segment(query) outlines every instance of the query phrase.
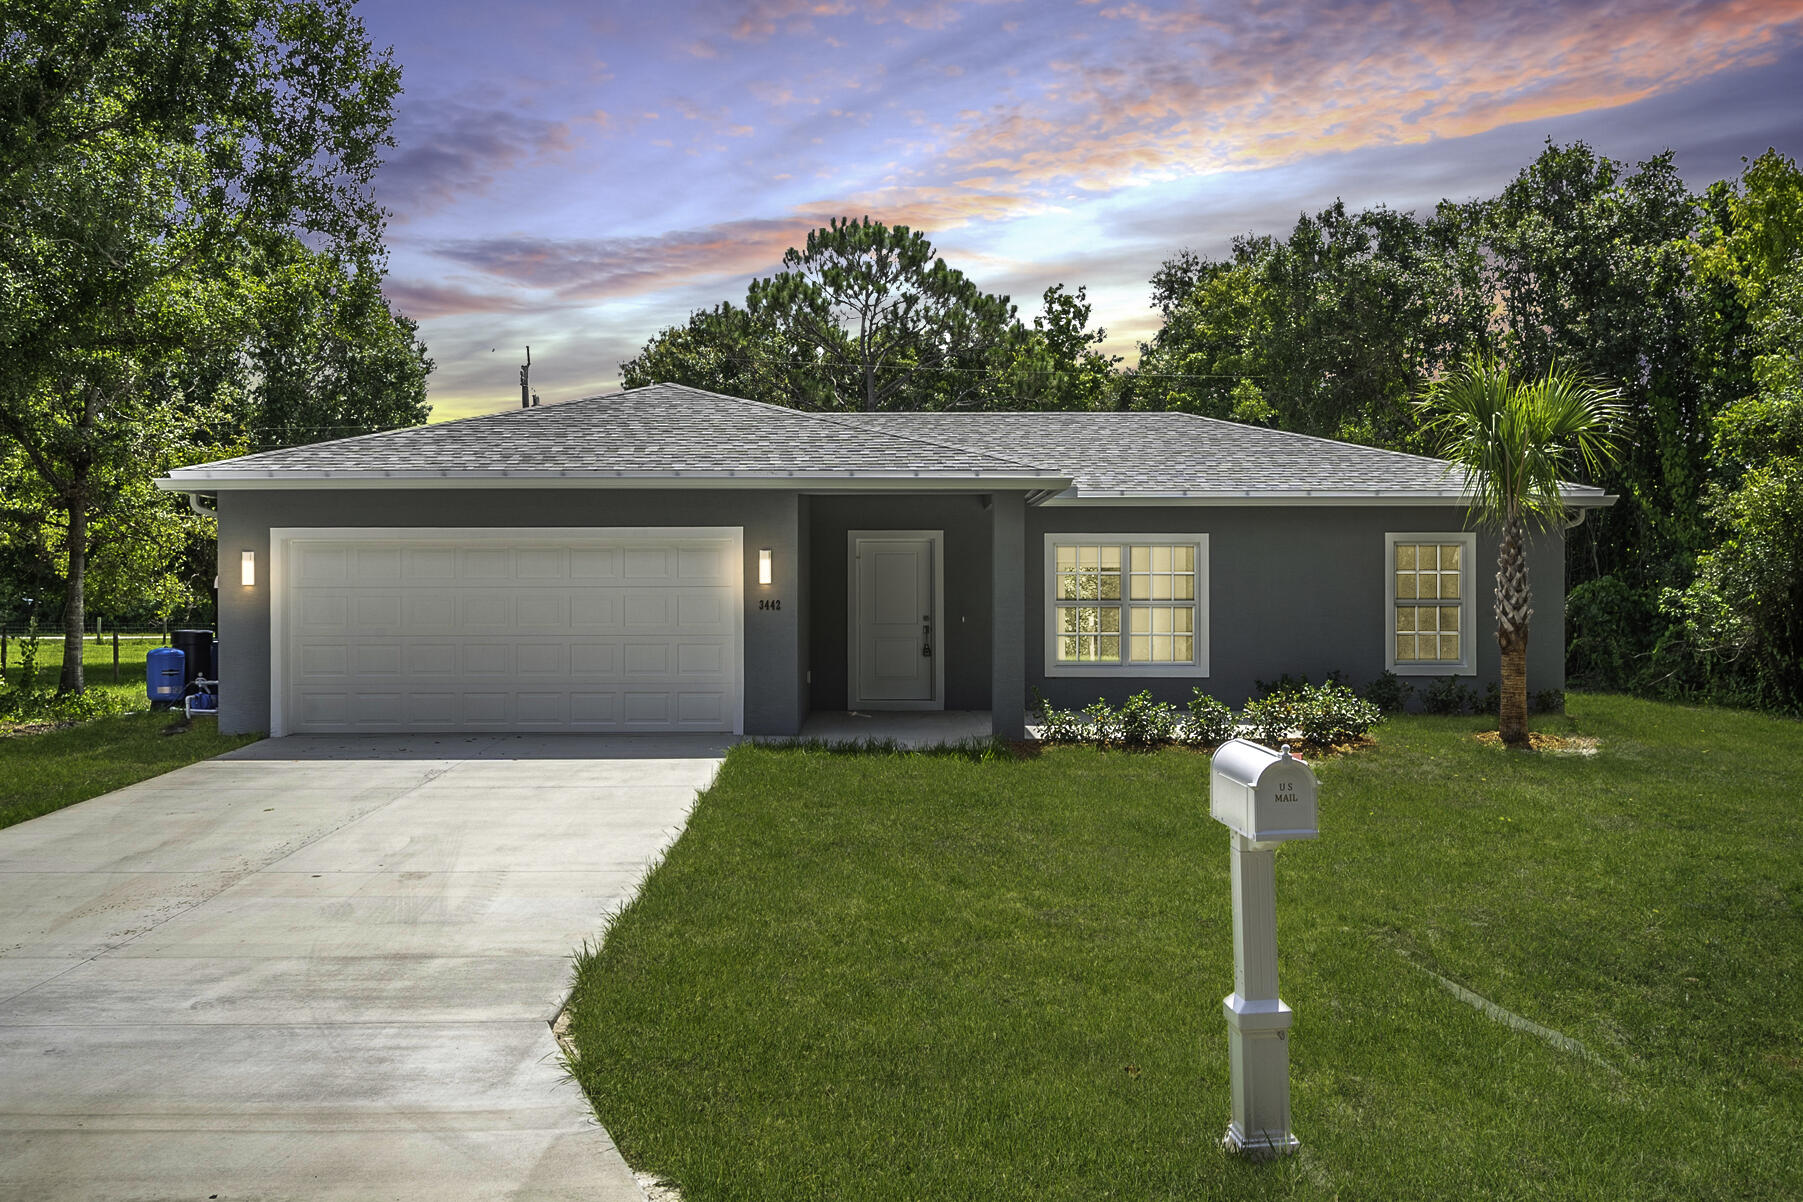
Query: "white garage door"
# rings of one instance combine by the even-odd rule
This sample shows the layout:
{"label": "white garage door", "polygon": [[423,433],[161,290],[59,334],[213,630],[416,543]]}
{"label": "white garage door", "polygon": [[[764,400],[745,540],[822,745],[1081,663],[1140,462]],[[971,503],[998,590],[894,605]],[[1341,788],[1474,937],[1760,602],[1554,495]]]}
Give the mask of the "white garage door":
{"label": "white garage door", "polygon": [[739,722],[741,539],[738,529],[696,530],[272,531],[277,569],[272,692],[274,733],[363,733],[419,731],[733,731]]}

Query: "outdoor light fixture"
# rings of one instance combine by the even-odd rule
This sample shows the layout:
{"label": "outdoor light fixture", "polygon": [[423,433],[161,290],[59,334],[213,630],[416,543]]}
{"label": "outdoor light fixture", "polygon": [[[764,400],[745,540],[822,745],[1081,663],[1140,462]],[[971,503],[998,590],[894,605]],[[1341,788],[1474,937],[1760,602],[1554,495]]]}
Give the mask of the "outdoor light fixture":
{"label": "outdoor light fixture", "polygon": [[758,584],[767,586],[773,583],[773,549],[765,547],[759,549]]}
{"label": "outdoor light fixture", "polygon": [[256,582],[256,559],[254,550],[244,550],[241,554],[241,584],[245,587],[253,587]]}

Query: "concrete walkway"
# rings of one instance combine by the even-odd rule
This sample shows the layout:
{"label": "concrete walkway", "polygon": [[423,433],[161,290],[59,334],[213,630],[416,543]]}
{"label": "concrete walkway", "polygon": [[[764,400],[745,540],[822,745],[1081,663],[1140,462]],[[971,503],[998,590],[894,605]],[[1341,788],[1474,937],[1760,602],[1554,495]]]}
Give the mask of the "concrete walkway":
{"label": "concrete walkway", "polygon": [[711,780],[728,739],[695,737],[423,736],[273,739],[0,832],[0,1198],[165,1199],[642,1199],[642,1194],[578,1088],[564,1077],[548,1025],[568,989],[571,951],[592,938],[680,830],[697,791]]}

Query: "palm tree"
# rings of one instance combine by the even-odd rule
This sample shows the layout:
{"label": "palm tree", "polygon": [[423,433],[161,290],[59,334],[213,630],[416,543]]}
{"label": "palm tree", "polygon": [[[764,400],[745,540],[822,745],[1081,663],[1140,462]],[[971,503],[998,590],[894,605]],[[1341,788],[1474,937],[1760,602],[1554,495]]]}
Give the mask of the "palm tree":
{"label": "palm tree", "polygon": [[1431,386],[1418,404],[1428,436],[1442,456],[1466,471],[1468,512],[1474,521],[1501,534],[1494,608],[1501,659],[1500,738],[1510,745],[1527,743],[1526,651],[1532,610],[1525,547],[1526,528],[1553,529],[1568,517],[1559,484],[1580,463],[1593,474],[1615,460],[1616,444],[1611,431],[1622,415],[1618,389],[1605,389],[1555,365],[1539,378],[1517,378],[1492,358],[1471,356]]}

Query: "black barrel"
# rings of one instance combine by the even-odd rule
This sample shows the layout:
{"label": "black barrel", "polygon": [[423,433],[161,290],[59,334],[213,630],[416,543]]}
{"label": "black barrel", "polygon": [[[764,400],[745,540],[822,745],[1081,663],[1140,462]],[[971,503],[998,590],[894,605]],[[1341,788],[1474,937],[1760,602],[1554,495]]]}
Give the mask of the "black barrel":
{"label": "black barrel", "polygon": [[212,661],[213,632],[209,630],[178,630],[171,633],[171,645],[184,652],[184,688],[198,676],[215,679]]}

